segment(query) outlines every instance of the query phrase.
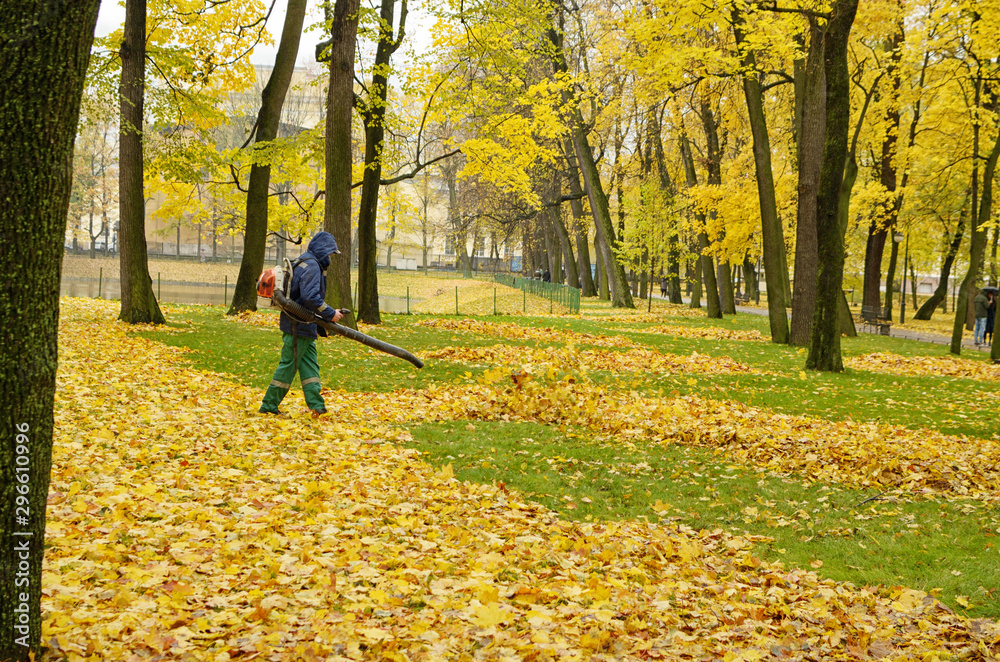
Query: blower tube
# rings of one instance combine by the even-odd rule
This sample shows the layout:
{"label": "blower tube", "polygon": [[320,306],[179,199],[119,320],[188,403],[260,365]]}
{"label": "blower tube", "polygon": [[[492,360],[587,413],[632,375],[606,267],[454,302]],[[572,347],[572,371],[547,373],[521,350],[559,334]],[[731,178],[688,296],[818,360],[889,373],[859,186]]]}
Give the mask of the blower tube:
{"label": "blower tube", "polygon": [[275,301],[282,310],[292,317],[303,323],[315,323],[328,331],[361,343],[365,345],[409,362],[419,369],[423,367],[424,363],[410,352],[347,327],[323,319],[296,302],[290,300],[276,288],[273,295]]}

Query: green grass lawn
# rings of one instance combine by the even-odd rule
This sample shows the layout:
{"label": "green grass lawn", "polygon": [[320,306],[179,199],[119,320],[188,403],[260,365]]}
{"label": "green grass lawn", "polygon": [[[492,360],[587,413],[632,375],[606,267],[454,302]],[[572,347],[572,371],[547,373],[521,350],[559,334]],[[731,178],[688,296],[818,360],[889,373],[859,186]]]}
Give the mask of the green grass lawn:
{"label": "green grass lawn", "polygon": [[[476,421],[412,426],[413,444],[435,465],[451,464],[458,478],[483,482],[499,481],[574,519],[622,519],[644,517],[701,529],[719,529],[768,538],[757,543],[760,556],[859,584],[903,585],[930,591],[935,588],[948,604],[971,615],[1000,616],[1000,510],[977,502],[906,498],[856,490],[758,474],[750,467],[730,465],[722,455],[706,449],[635,444],[633,449],[589,437],[585,432],[526,423],[486,423]],[[1000,384],[943,377],[892,376],[853,370],[839,375],[803,372],[804,350],[767,343],[685,339],[637,332],[649,322],[603,322],[589,303],[584,318],[518,317],[480,318],[554,329],[550,345],[562,345],[561,330],[619,335],[662,352],[731,357],[773,375],[630,374],[591,373],[593,380],[649,394],[695,394],[832,420],[873,420],[983,438],[999,435]],[[228,373],[240,381],[263,391],[278,360],[280,332],[224,320],[221,307],[175,307],[169,315],[173,333],[141,332],[152,339],[194,350],[188,357],[194,367]],[[439,384],[473,383],[487,367],[431,360],[423,370],[344,339],[333,338],[318,344],[324,387],[381,392]],[[537,344],[414,325],[424,316],[384,316],[385,324],[368,332],[418,354],[447,346]],[[884,350],[908,356],[942,356],[948,351],[942,346],[868,335],[842,340],[846,357]],[[766,331],[767,318],[743,314],[720,321],[701,318],[674,318],[668,324]]]}

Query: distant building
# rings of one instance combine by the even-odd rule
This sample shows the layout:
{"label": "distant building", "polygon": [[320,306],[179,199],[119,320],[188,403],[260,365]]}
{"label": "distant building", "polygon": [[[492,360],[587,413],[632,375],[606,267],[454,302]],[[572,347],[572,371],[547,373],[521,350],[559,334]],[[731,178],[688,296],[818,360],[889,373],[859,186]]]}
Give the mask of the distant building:
{"label": "distant building", "polygon": [[[389,195],[384,188],[380,195],[377,234],[379,266],[403,269],[460,269],[454,234],[448,227],[447,189],[440,177],[428,171],[394,185],[396,195]],[[242,258],[244,210],[225,210],[199,225],[193,225],[189,216],[184,222],[153,215],[165,202],[161,195],[146,200],[146,231],[147,251],[150,256],[169,256],[234,261]],[[321,77],[326,72],[314,66],[296,68],[284,103],[278,137],[286,137],[321,126],[325,123],[326,89]],[[224,109],[231,122],[217,132],[216,144],[223,149],[241,146],[256,120],[262,91],[274,68],[269,65],[255,65],[256,80],[245,91],[229,95]],[[466,249],[475,268],[508,270],[521,261],[520,246],[494,244],[490,236],[469,233]],[[89,216],[70,218],[66,236],[66,249],[85,252],[90,250]],[[272,236],[268,240],[267,261],[276,261],[285,255],[296,255],[305,248]],[[117,208],[107,214],[109,230],[94,242],[98,250],[117,250]],[[314,209],[322,216],[321,200]],[[363,148],[363,135],[355,140]],[[281,199],[282,204],[294,204],[291,200]],[[355,249],[351,254],[356,263]]]}

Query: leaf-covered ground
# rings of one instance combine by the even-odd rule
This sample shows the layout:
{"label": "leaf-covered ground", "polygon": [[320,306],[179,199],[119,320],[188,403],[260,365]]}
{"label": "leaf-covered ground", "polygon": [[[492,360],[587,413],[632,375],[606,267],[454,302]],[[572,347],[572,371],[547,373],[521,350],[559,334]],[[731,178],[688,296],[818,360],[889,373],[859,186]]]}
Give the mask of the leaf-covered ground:
{"label": "leaf-covered ground", "polygon": [[[60,326],[61,352],[43,606],[50,659],[175,660],[700,659],[991,659],[1000,653],[1000,630],[993,621],[965,619],[924,593],[903,587],[859,587],[823,579],[811,571],[760,560],[753,539],[676,523],[568,521],[499,484],[485,485],[457,481],[450,466],[435,470],[404,445],[410,425],[429,420],[531,420],[590,428],[606,441],[699,444],[765,471],[799,471],[819,481],[870,481],[955,496],[997,497],[996,443],[868,424],[846,428],[745,406],[722,413],[718,403],[690,396],[653,398],[594,384],[565,358],[519,361],[485,371],[476,384],[433,385],[390,393],[326,391],[327,404],[337,417],[308,418],[299,392],[292,393],[281,418],[256,414],[261,392],[225,375],[193,369],[184,350],[126,332],[112,303],[64,299]],[[183,328],[152,333],[165,339]]]}
{"label": "leaf-covered ground", "polygon": [[421,326],[452,331],[492,336],[515,340],[533,340],[549,342],[569,342],[604,347],[635,347],[636,343],[630,339],[620,335],[610,336],[599,334],[572,332],[551,327],[526,327],[515,323],[495,322],[462,318],[433,318],[416,323]]}
{"label": "leaf-covered ground", "polygon": [[1000,365],[996,365],[948,356],[938,357],[909,357],[891,353],[874,353],[866,355],[848,358],[845,362],[846,366],[857,369],[888,374],[905,375],[946,376],[1000,382]]}
{"label": "leaf-covered ground", "polygon": [[572,362],[576,369],[584,372],[598,370],[621,372],[667,373],[682,374],[689,372],[708,374],[767,374],[726,357],[712,357],[695,352],[688,356],[667,354],[648,349],[634,349],[625,351],[603,350],[587,350],[577,351],[573,346],[563,349],[548,347],[538,349],[506,345],[496,345],[487,347],[447,347],[427,353],[426,358],[439,359],[492,366],[499,365],[520,365],[526,363],[546,364]]}

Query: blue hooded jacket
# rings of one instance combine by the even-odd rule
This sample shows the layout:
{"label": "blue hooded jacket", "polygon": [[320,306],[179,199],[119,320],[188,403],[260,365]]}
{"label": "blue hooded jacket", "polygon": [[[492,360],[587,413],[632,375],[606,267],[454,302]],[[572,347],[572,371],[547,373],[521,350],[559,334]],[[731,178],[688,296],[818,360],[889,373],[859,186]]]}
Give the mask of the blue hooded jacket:
{"label": "blue hooded jacket", "polygon": [[[289,298],[310,310],[316,312],[325,319],[332,320],[336,311],[325,303],[326,285],[325,273],[330,263],[330,256],[339,252],[335,239],[329,232],[321,231],[314,236],[308,245],[307,251],[298,258],[301,262],[293,268],[293,274],[290,287]],[[297,323],[296,336],[317,339],[318,332],[325,336],[326,332],[313,324]],[[280,327],[283,333],[292,333],[292,319],[282,311],[279,322]]]}

